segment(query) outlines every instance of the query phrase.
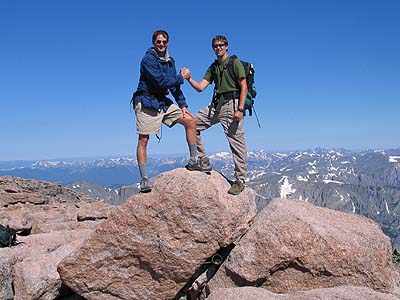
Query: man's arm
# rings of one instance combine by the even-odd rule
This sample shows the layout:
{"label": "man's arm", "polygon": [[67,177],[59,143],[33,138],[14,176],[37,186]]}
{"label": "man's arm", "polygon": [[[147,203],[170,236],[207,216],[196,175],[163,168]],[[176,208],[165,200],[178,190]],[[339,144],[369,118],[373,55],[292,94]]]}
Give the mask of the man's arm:
{"label": "man's arm", "polygon": [[204,79],[203,79],[199,82],[191,78],[191,71],[187,68],[181,68],[181,74],[183,77],[183,78],[187,80],[190,84],[197,92],[201,92],[211,83]]}
{"label": "man's arm", "polygon": [[201,92],[210,84],[207,80],[203,79],[199,82],[195,80],[191,77],[188,79],[187,79],[190,84],[197,92]]}
{"label": "man's arm", "polygon": [[241,87],[240,91],[240,95],[238,108],[243,109],[245,105],[246,97],[247,99],[248,90],[247,83],[245,78],[241,78],[240,80],[239,78],[239,83]]}
{"label": "man's arm", "polygon": [[[248,90],[246,80],[245,78],[242,78],[238,80],[241,87],[240,92],[238,109],[244,109],[245,102],[247,97]],[[240,121],[243,117],[243,113],[238,110],[237,109],[234,113],[234,117],[233,117],[235,121]]]}

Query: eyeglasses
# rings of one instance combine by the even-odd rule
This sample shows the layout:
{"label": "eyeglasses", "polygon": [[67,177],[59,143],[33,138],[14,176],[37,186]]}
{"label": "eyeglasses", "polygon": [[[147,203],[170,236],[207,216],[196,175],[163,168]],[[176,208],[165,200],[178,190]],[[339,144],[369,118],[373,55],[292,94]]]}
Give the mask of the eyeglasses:
{"label": "eyeglasses", "polygon": [[225,44],[221,44],[223,43],[219,44],[213,44],[213,48],[215,48],[216,49],[220,47],[221,48],[227,45]]}
{"label": "eyeglasses", "polygon": [[167,45],[168,43],[168,41],[166,40],[156,40],[156,44],[159,45],[164,44],[162,45]]}

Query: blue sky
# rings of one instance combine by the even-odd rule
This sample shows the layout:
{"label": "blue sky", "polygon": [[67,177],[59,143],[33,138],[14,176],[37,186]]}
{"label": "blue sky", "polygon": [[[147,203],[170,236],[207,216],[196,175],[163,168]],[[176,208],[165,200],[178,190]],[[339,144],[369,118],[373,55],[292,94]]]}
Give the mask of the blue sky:
{"label": "blue sky", "polygon": [[[151,35],[155,29],[166,29],[170,35],[169,51],[176,61],[178,68],[185,66],[191,68],[193,77],[199,80],[215,57],[209,43],[216,34],[226,35],[230,43],[229,52],[254,63],[256,70],[256,84],[258,92],[256,110],[262,125],[260,130],[254,117],[245,118],[248,150],[285,150],[339,147],[350,149],[379,149],[400,147],[400,17],[400,1],[392,0],[304,0],[246,1],[217,2],[208,0],[198,1],[106,1],[92,0],[44,1],[0,0],[0,160],[50,159],[68,157],[135,154],[136,144],[135,118],[129,107],[130,96],[137,86],[140,59],[151,44]],[[149,156],[161,153],[187,153],[183,128],[177,126],[171,130],[163,126],[161,143],[153,137],[149,146]],[[230,151],[220,126],[216,126],[202,134],[208,152]],[[212,92],[212,86],[199,95],[186,82],[183,88],[191,111],[195,112],[209,102]]]}

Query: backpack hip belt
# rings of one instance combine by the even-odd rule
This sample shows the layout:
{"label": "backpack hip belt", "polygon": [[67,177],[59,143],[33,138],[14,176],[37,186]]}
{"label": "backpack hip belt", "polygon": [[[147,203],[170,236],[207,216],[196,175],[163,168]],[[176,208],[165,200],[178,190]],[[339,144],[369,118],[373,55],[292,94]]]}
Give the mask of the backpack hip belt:
{"label": "backpack hip belt", "polygon": [[216,94],[215,98],[219,99],[222,95],[224,98],[224,99],[229,100],[237,98],[239,98],[240,94],[238,91],[230,91],[232,92],[227,92],[219,94]]}
{"label": "backpack hip belt", "polygon": [[218,111],[219,111],[222,106],[230,101],[235,99],[239,99],[239,92],[235,91],[231,91],[233,92],[228,92],[219,94],[215,94],[211,103],[214,108]]}

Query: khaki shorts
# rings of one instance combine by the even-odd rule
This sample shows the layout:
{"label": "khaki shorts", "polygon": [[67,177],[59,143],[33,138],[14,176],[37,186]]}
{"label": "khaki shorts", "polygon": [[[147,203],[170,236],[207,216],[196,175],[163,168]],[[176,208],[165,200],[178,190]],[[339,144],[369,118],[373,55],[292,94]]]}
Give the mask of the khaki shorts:
{"label": "khaki shorts", "polygon": [[157,134],[160,132],[161,124],[163,123],[169,127],[173,127],[178,119],[183,118],[183,113],[181,109],[175,104],[171,104],[166,112],[162,111],[157,111],[143,107],[141,102],[135,101],[135,107],[136,121],[137,133],[143,135]]}

